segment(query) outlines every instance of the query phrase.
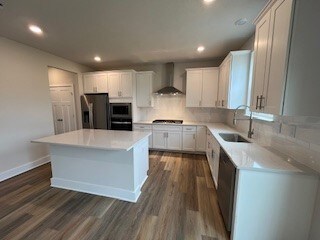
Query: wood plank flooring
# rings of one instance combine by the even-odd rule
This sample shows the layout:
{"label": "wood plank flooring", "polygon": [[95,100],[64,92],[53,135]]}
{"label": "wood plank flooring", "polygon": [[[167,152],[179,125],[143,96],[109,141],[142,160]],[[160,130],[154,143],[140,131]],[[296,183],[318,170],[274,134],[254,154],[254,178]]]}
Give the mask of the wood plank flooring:
{"label": "wood plank flooring", "polygon": [[21,239],[25,240],[46,239],[89,239],[132,240],[136,239],[147,240],[173,240],[177,239],[196,240],[224,240],[229,238],[224,226],[218,205],[216,193],[207,161],[205,156],[177,153],[168,153],[152,151],[150,155],[150,164],[149,177],[143,187],[139,201],[135,204],[109,198],[71,191],[58,189],[50,187],[51,168],[50,163],[21,175],[0,183],[0,239]]}

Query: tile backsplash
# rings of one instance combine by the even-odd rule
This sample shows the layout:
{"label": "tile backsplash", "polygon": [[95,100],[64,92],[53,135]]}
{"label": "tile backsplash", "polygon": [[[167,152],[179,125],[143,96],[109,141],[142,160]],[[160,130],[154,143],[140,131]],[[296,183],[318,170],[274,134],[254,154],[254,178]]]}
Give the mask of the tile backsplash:
{"label": "tile backsplash", "polygon": [[226,112],[220,109],[206,108],[186,108],[186,99],[184,95],[174,96],[167,96],[154,96],[154,108],[139,108],[139,115],[141,121],[158,119],[180,119],[186,121],[209,122],[226,122]]}
{"label": "tile backsplash", "polygon": [[[255,132],[253,138],[257,143],[263,146],[270,147],[284,154],[309,167],[319,172],[320,172],[320,118],[308,117],[296,117],[276,116],[274,122],[267,122],[259,120],[254,120],[253,126]],[[226,118],[227,124],[241,132],[247,133],[249,124],[248,121],[239,121],[235,127],[232,122],[234,110],[226,110]]]}

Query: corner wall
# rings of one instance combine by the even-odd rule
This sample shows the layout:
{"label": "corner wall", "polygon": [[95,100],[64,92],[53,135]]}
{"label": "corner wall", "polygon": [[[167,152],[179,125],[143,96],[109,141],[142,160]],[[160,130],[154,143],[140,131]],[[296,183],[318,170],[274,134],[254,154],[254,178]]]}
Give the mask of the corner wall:
{"label": "corner wall", "polygon": [[31,143],[30,141],[54,133],[52,111],[49,91],[48,66],[64,69],[78,74],[79,88],[82,93],[82,79],[81,72],[90,71],[91,69],[45,52],[36,49],[5,38],[0,37],[0,134],[0,181],[41,164],[48,160],[48,150],[44,145]]}

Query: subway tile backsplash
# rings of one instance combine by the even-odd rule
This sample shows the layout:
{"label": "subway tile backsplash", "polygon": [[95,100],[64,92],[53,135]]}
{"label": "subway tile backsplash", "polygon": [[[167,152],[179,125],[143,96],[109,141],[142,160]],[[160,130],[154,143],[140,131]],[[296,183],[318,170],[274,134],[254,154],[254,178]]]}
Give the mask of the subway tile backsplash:
{"label": "subway tile backsplash", "polygon": [[140,120],[144,120],[165,119],[181,119],[185,121],[198,122],[225,122],[226,116],[225,111],[220,109],[206,108],[186,108],[186,97],[182,95],[176,96],[165,95],[163,96],[154,96],[154,108],[139,108],[139,112]]}
{"label": "subway tile backsplash", "polygon": [[[255,120],[253,126],[255,130],[255,133],[253,137],[254,141],[263,146],[270,147],[280,152],[317,171],[320,172],[320,118],[300,117],[287,117],[277,116],[274,122],[267,122],[259,120]],[[226,110],[226,118],[227,124],[246,134],[248,130],[249,125],[248,121],[239,121],[236,126],[233,125],[232,120],[234,111],[230,110]]]}

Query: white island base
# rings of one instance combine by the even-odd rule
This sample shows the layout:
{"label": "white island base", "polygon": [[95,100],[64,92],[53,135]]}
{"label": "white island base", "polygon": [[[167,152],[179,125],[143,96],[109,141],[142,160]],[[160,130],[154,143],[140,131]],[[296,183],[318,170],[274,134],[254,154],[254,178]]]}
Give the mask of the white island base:
{"label": "white island base", "polygon": [[55,187],[103,196],[115,198],[131,202],[136,202],[141,192],[141,188],[148,176],[147,172],[149,168],[148,136],[128,150],[109,150],[77,147],[71,146],[50,144],[52,172],[51,186]]}

